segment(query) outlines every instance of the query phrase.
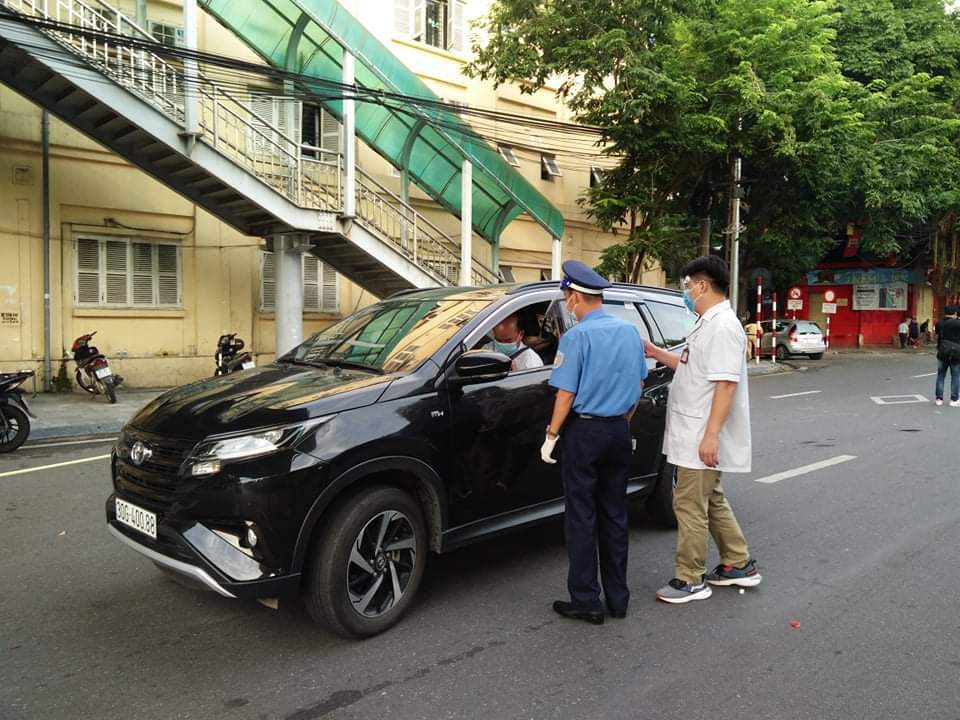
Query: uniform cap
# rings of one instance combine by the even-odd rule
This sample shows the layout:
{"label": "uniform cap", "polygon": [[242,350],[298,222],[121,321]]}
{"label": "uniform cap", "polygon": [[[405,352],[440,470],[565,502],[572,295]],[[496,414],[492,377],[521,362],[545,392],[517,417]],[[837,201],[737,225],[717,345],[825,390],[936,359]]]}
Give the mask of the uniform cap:
{"label": "uniform cap", "polygon": [[581,261],[569,260],[562,264],[563,275],[560,285],[561,289],[571,289],[585,294],[596,295],[601,295],[604,289],[611,287],[611,283]]}

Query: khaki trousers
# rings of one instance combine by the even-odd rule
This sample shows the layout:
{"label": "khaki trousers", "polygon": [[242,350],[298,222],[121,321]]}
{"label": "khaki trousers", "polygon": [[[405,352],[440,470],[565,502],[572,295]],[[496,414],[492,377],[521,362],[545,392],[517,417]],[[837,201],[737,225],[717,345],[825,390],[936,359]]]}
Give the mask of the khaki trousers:
{"label": "khaki trousers", "polygon": [[720,481],[721,475],[720,471],[705,469],[692,469],[677,467],[677,486],[674,490],[673,505],[678,524],[676,563],[676,577],[690,584],[698,584],[706,570],[705,566],[707,553],[707,530],[711,534],[719,550],[721,563],[741,567],[749,560],[749,550],[741,529],[727,500]]}

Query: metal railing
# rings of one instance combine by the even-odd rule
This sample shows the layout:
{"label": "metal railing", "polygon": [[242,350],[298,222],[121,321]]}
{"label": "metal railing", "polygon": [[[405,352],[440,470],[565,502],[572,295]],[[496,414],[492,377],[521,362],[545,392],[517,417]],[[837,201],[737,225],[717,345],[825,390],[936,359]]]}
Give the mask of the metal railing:
{"label": "metal railing", "polygon": [[[199,72],[195,80],[201,141],[213,147],[298,206],[331,212],[343,212],[343,164],[341,154],[301,144],[206,75]],[[120,35],[155,42],[156,37],[104,0],[47,0],[0,0],[2,5],[24,15],[71,25],[90,33],[72,33],[48,26],[41,31],[81,57],[120,85],[128,89],[180,124],[184,123],[187,84],[183,62],[169,60],[145,48],[132,46],[105,36]],[[356,207],[360,222],[396,250],[445,284],[459,283],[460,244],[368,174],[357,168]],[[472,276],[474,285],[497,283],[496,274],[474,258]]]}

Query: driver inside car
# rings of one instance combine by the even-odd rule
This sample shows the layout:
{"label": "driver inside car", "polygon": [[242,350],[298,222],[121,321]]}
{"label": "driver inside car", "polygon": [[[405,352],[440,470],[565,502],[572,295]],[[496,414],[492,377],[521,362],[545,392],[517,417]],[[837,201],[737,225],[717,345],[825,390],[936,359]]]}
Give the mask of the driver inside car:
{"label": "driver inside car", "polygon": [[504,354],[511,358],[513,371],[543,367],[543,362],[540,356],[531,348],[524,343],[524,336],[517,314],[511,314],[499,322],[493,329],[493,343],[488,347],[493,350]]}

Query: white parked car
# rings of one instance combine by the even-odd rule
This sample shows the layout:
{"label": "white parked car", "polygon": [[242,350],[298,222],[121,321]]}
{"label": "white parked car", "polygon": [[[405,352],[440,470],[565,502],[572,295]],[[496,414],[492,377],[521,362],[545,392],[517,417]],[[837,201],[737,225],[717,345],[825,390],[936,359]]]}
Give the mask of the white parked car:
{"label": "white parked car", "polygon": [[[821,359],[826,348],[823,332],[816,322],[805,320],[785,320],[776,320],[776,333],[772,332],[772,321],[767,320],[760,323],[762,329],[761,346],[761,356],[770,356],[775,354],[778,360],[783,360],[792,355],[804,355],[816,360]],[[776,341],[774,346],[774,337]]]}

